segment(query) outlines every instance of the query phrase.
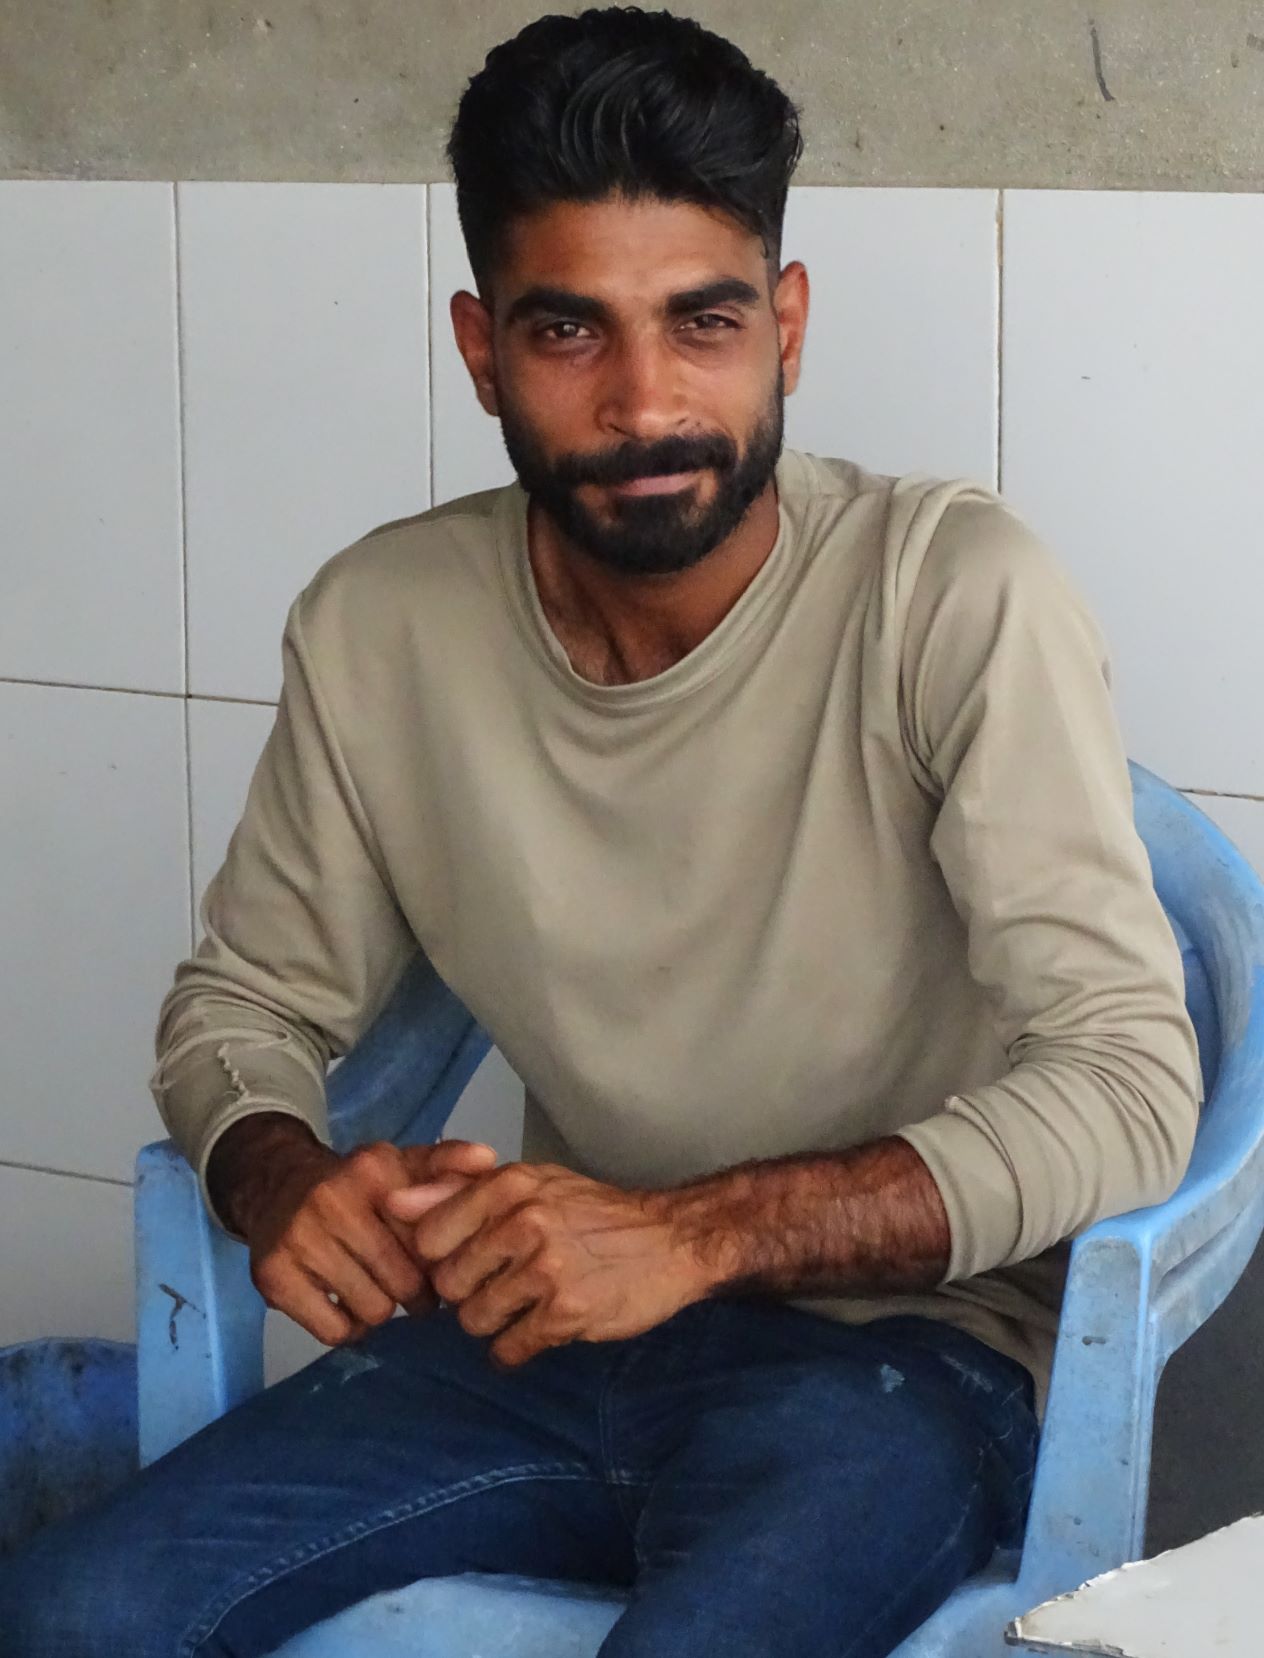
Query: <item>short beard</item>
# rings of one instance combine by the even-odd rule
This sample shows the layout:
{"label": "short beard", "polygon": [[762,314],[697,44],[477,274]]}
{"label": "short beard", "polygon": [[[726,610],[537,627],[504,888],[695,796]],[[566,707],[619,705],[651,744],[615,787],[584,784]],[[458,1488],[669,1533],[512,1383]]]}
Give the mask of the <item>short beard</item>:
{"label": "short beard", "polygon": [[[695,566],[732,534],[770,481],[782,449],[784,428],[784,380],[780,373],[772,396],[741,453],[726,435],[673,436],[645,445],[630,443],[591,455],[572,455],[550,462],[526,422],[501,395],[500,416],[504,444],[522,487],[578,549],[607,568],[626,575],[667,575]],[[597,518],[577,496],[578,485],[620,483],[640,477],[708,469],[718,474],[715,496],[707,506],[695,507],[692,487],[675,494],[625,497],[614,502],[610,519]]]}

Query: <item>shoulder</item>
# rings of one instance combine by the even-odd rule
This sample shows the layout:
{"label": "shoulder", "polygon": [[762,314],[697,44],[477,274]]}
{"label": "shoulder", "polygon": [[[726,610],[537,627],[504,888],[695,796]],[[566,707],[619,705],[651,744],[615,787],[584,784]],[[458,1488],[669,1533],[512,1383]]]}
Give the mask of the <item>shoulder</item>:
{"label": "shoulder", "polygon": [[900,586],[907,602],[906,629],[916,636],[937,617],[950,616],[958,628],[968,631],[972,622],[989,630],[1003,618],[1028,613],[1033,619],[1072,616],[1093,628],[1087,605],[1061,562],[1011,503],[987,487],[966,479],[942,480],[915,475],[898,481],[893,494],[892,520],[898,539],[891,552],[900,564]]}
{"label": "shoulder", "polygon": [[392,521],[374,528],[324,561],[294,601],[293,611],[308,637],[351,632],[362,637],[368,628],[380,638],[403,620],[429,617],[451,605],[461,605],[495,588],[498,524],[509,486],[466,496],[417,515]]}

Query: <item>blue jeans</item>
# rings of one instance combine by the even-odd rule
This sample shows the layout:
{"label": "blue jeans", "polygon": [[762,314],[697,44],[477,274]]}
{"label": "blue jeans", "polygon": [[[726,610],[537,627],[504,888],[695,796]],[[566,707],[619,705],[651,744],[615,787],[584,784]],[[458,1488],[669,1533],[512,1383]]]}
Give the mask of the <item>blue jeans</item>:
{"label": "blue jeans", "polygon": [[45,1530],[0,1567],[0,1647],[8,1658],[257,1658],[302,1629],[365,1597],[427,1576],[496,1571],[626,1586],[632,1599],[601,1647],[602,1658],[800,1658],[882,1658],[996,1549],[1020,1542],[1038,1441],[1030,1378],[1023,1368],[959,1331],[910,1316],[851,1328],[770,1300],[700,1302],[644,1336],[614,1343],[569,1345],[502,1373],[446,1309],[420,1320],[397,1318],[252,1399],[169,1453],[93,1510]]}

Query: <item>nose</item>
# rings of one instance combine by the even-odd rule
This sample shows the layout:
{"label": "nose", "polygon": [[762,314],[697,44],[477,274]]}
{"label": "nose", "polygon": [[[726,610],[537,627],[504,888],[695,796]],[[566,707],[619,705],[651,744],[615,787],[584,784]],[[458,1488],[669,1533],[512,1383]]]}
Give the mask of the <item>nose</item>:
{"label": "nose", "polygon": [[649,443],[684,430],[688,423],[688,413],[679,376],[679,366],[663,343],[653,337],[628,340],[611,357],[597,415],[602,428],[614,435],[640,443]]}

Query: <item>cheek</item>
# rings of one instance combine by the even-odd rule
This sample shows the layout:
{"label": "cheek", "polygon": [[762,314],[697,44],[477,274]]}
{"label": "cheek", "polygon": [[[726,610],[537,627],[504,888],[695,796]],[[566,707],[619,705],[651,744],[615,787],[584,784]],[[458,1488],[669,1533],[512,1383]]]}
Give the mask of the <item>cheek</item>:
{"label": "cheek", "polygon": [[551,455],[578,452],[594,447],[594,437],[598,430],[597,413],[601,400],[596,375],[577,364],[533,360],[521,365],[508,384],[511,406],[520,423],[525,424]]}

